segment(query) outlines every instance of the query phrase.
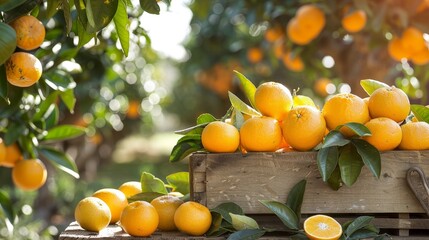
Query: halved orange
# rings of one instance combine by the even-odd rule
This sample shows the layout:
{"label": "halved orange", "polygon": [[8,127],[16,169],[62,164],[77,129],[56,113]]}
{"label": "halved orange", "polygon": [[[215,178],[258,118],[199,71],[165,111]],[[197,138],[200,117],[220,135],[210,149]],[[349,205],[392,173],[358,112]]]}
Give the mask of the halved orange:
{"label": "halved orange", "polygon": [[342,234],[342,226],[333,218],[329,216],[318,214],[320,215],[315,215],[308,218],[304,221],[304,230],[308,238],[312,240],[336,240],[340,238]]}

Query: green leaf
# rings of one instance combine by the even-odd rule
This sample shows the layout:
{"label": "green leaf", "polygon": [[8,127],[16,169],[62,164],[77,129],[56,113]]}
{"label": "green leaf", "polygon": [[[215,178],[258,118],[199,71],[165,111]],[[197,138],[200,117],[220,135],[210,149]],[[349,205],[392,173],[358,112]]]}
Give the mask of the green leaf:
{"label": "green leaf", "polygon": [[298,218],[294,211],[289,207],[286,205],[276,201],[259,200],[263,205],[269,209],[276,215],[277,215],[286,227],[293,230],[298,230],[299,228],[299,223]]}
{"label": "green leaf", "polygon": [[188,194],[190,191],[189,172],[177,172],[167,176],[166,179],[169,185],[173,187],[172,191],[179,192],[183,194],[184,195]]}
{"label": "green leaf", "polygon": [[140,0],[140,5],[143,10],[149,13],[154,14],[159,14],[160,12],[160,8],[156,0]]}
{"label": "green leaf", "polygon": [[[12,54],[15,50],[16,46],[16,33],[14,29],[6,23],[0,22],[0,33],[1,31],[0,38],[0,65],[4,64],[6,61]],[[14,1],[10,1],[8,2],[12,2]]]}
{"label": "green leaf", "polygon": [[214,121],[217,121],[217,119],[212,115],[208,113],[204,113],[200,115],[199,115],[197,119],[197,126],[203,124],[207,124]]}
{"label": "green leaf", "polygon": [[228,223],[232,224],[232,220],[230,215],[228,214],[231,213],[239,215],[243,215],[244,213],[241,207],[235,203],[231,202],[226,202],[220,204],[211,210],[212,213],[217,213],[221,215]]}
{"label": "green leaf", "polygon": [[28,132],[26,125],[20,122],[11,122],[8,126],[7,131],[4,137],[4,140],[6,145],[10,145],[14,143],[18,140],[18,138],[24,135],[27,135],[24,133]]}
{"label": "green leaf", "polygon": [[118,3],[118,8],[116,14],[115,14],[113,19],[115,26],[116,31],[118,35],[124,54],[127,58],[127,55],[128,57],[130,36],[128,28],[129,28],[129,23],[127,10],[126,3],[127,5],[126,0],[119,0]]}
{"label": "green leaf", "polygon": [[4,1],[0,1],[0,12],[5,12],[11,10],[24,3],[27,0],[2,0]]}
{"label": "green leaf", "polygon": [[341,149],[339,159],[339,165],[341,174],[341,178],[344,183],[348,186],[352,186],[356,181],[360,174],[362,168],[364,164],[363,163],[361,158],[356,149],[353,145],[346,145]]}
{"label": "green leaf", "polygon": [[244,215],[241,215],[230,213],[229,214],[232,220],[232,224],[234,228],[235,229],[239,231],[241,230],[248,229],[259,229],[259,225],[257,223],[254,219]]}
{"label": "green leaf", "polygon": [[328,180],[335,169],[338,163],[339,154],[338,153],[338,148],[335,146],[330,146],[332,147],[322,148],[320,149],[317,154],[317,160],[318,168],[324,182],[328,181]]}
{"label": "green leaf", "polygon": [[322,148],[326,148],[334,146],[343,146],[351,142],[347,139],[341,134],[341,132],[337,130],[331,130],[326,136],[323,143]]}
{"label": "green leaf", "polygon": [[60,5],[60,3],[64,0],[48,0],[47,3],[46,13],[46,17],[49,19],[53,17],[57,11],[57,10]]}
{"label": "green leaf", "polygon": [[184,129],[175,131],[176,134],[185,135],[189,135],[187,134],[194,135],[200,135],[202,132],[204,128],[204,127],[208,125],[208,123],[203,123]]}
{"label": "green leaf", "polygon": [[228,240],[254,240],[258,239],[264,235],[266,231],[261,229],[248,229],[244,230],[238,231],[230,235],[227,239]]}
{"label": "green leaf", "polygon": [[413,114],[417,119],[419,121],[423,121],[429,123],[429,108],[425,106],[421,105],[412,104],[411,106],[411,110]]}
{"label": "green leaf", "polygon": [[8,11],[4,15],[4,22],[10,22],[23,15],[28,15],[29,13],[33,16],[37,16],[38,6],[39,2],[34,0],[27,0],[21,4]]}
{"label": "green leaf", "polygon": [[49,130],[47,134],[43,139],[45,141],[61,141],[78,137],[84,134],[86,129],[85,128],[73,125],[61,125],[53,128]]}
{"label": "green leaf", "polygon": [[360,123],[352,122],[350,122],[343,125],[340,125],[335,129],[338,130],[343,127],[346,126],[351,130],[357,135],[361,137],[366,136],[371,136],[371,133],[369,129],[364,125]]}
{"label": "green leaf", "polygon": [[360,81],[360,84],[367,94],[370,95],[376,90],[383,87],[389,87],[388,85],[382,82],[376,80],[370,79],[365,79]]}
{"label": "green leaf", "polygon": [[298,221],[300,221],[301,211],[302,202],[303,202],[306,185],[306,181],[307,180],[303,179],[293,186],[293,187],[289,192],[286,203],[287,207],[288,205],[296,215],[298,217]]}
{"label": "green leaf", "polygon": [[229,98],[230,101],[232,105],[236,110],[248,115],[255,116],[261,116],[261,114],[257,111],[245,103],[234,94],[232,92],[228,92]]}
{"label": "green leaf", "polygon": [[245,121],[244,116],[240,111],[236,111],[234,108],[234,118],[232,118],[232,121],[235,127],[236,127],[239,131],[244,122]]}
{"label": "green leaf", "polygon": [[235,70],[233,72],[235,73],[240,81],[241,86],[243,91],[245,95],[249,101],[252,107],[254,108],[256,107],[255,102],[255,98],[254,98],[256,90],[256,88],[255,86],[249,79],[239,72]]}
{"label": "green leaf", "polygon": [[77,167],[75,163],[69,155],[65,153],[48,146],[40,146],[36,149],[56,167],[61,170],[65,172],[78,179],[79,175]]}
{"label": "green leaf", "polygon": [[196,151],[202,150],[204,149],[201,142],[201,135],[197,134],[188,134],[190,135],[186,135],[179,139],[175,146],[174,146],[170,155],[169,160],[171,162],[176,162],[181,160],[188,156],[190,154]]}
{"label": "green leaf", "polygon": [[350,223],[345,231],[346,236],[350,236],[349,237],[358,230],[362,229],[369,225],[374,218],[375,217],[365,216],[361,216],[357,218]]}
{"label": "green leaf", "polygon": [[6,75],[5,65],[3,64],[4,65],[0,65],[0,97],[4,99],[8,105],[10,102],[7,96],[8,92],[8,83]]}
{"label": "green leaf", "polygon": [[[66,25],[66,34],[68,35],[71,31],[73,23],[70,7],[69,0],[62,0],[62,4],[61,4],[63,12],[64,18]],[[70,3],[72,3],[71,1]]]}
{"label": "green leaf", "polygon": [[209,230],[208,230],[206,234],[207,236],[216,237],[224,234],[230,231],[222,227],[223,217],[219,213],[213,212],[212,213],[212,223]]}
{"label": "green leaf", "polygon": [[41,120],[52,105],[55,105],[58,95],[58,91],[53,91],[55,92],[51,92],[41,103],[37,109],[36,107],[36,112],[33,117],[33,121],[37,121]]}
{"label": "green leaf", "polygon": [[143,172],[141,176],[141,180],[140,180],[142,187],[142,192],[154,192],[163,194],[167,194],[168,192],[163,181],[151,174],[146,172]]}
{"label": "green leaf", "polygon": [[55,105],[50,105],[54,108],[53,109],[52,111],[47,111],[47,113],[50,112],[45,118],[46,129],[50,129],[58,124],[59,116],[59,110],[57,106]]}
{"label": "green leaf", "polygon": [[336,167],[330,176],[330,177],[327,181],[328,184],[331,188],[332,189],[336,191],[341,187],[342,182],[341,178],[341,174],[339,166],[337,165]]}
{"label": "green leaf", "polygon": [[152,200],[160,196],[161,196],[165,195],[163,193],[153,192],[143,192],[134,195],[128,198],[128,202],[130,203],[136,201],[145,201],[150,203]]}
{"label": "green leaf", "polygon": [[[75,21],[77,30],[77,35],[78,33],[79,40],[77,48],[79,49],[80,48],[89,42],[91,39],[96,37],[95,33],[89,33],[86,31],[84,26],[82,22],[83,21],[84,21],[86,25],[86,18],[85,19],[85,20],[80,19],[77,21]],[[75,0],[75,2],[79,2],[79,0]],[[81,15],[78,16],[81,17]],[[86,17],[86,15],[84,16]],[[79,10],[78,11],[79,13]]]}
{"label": "green leaf", "polygon": [[87,19],[87,24],[85,28],[88,33],[95,33],[99,31],[108,25],[111,21],[116,13],[118,6],[118,0],[101,1],[99,0],[86,0],[86,6],[85,11]]}
{"label": "green leaf", "polygon": [[59,91],[64,92],[68,90],[73,89],[76,87],[76,83],[71,76],[71,75],[61,70],[56,70],[58,71],[49,72],[44,75],[46,84],[53,89]]}
{"label": "green leaf", "polygon": [[76,103],[76,99],[74,93],[72,89],[70,89],[60,93],[60,97],[62,101],[66,106],[69,109],[70,113],[74,113],[74,108]]}
{"label": "green leaf", "polygon": [[9,196],[5,191],[0,189],[0,210],[3,210],[4,215],[11,221],[9,222],[14,222],[15,214],[13,208],[13,204]]}
{"label": "green leaf", "polygon": [[361,139],[353,139],[352,142],[360,156],[365,165],[367,166],[375,177],[379,178],[381,173],[381,158],[380,153],[376,148],[366,141]]}

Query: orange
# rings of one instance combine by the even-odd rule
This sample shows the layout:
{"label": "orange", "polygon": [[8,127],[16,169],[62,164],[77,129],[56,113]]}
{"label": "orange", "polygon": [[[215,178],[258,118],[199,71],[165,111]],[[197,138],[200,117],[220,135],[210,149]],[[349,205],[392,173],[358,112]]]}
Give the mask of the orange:
{"label": "orange", "polygon": [[159,217],[157,212],[155,208],[149,203],[145,201],[136,201],[126,206],[123,211],[120,220],[120,224],[124,231],[133,236],[144,237],[149,236],[156,231],[159,221]]}
{"label": "orange", "polygon": [[6,156],[3,162],[0,162],[0,166],[10,167],[14,167],[16,163],[17,162],[23,158],[20,150],[17,144],[16,143],[8,146],[6,146]]}
{"label": "orange", "polygon": [[126,112],[126,116],[131,119],[135,119],[139,117],[140,115],[139,108],[140,110],[140,103],[138,101],[134,100],[132,101],[130,101],[129,104],[128,108]]}
{"label": "orange", "polygon": [[215,121],[208,124],[203,130],[201,136],[201,140],[204,147],[207,151],[212,152],[235,152],[238,148],[240,140],[239,132],[236,127],[230,124],[220,121]]}
{"label": "orange", "polygon": [[320,79],[316,80],[314,87],[314,91],[319,95],[323,97],[324,97],[328,96],[328,88],[330,84],[333,84],[331,80],[327,78],[318,78]]}
{"label": "orange", "polygon": [[[322,112],[325,118],[328,129],[331,130],[335,129],[337,126],[342,125],[349,122],[355,122],[363,124],[370,120],[368,108],[363,99],[353,94],[349,93],[341,93],[335,95],[331,98],[327,100],[322,110]],[[340,131],[347,136],[352,136],[353,132],[346,127],[342,127]]]}
{"label": "orange", "polygon": [[401,122],[406,119],[406,118],[410,112],[410,102],[408,97],[403,90],[402,90],[393,86],[388,88],[386,87],[380,88],[374,91],[371,95],[368,104],[369,111],[372,118],[382,117],[386,117],[391,119],[397,122]]}
{"label": "orange", "polygon": [[424,65],[428,63],[429,61],[429,49],[426,45],[423,49],[413,54],[410,58],[413,63],[417,65]]}
{"label": "orange", "polygon": [[304,63],[301,58],[301,57],[297,55],[293,56],[292,53],[289,52],[285,54],[282,59],[283,61],[284,66],[290,70],[295,72],[299,72],[303,71],[305,67]]}
{"label": "orange", "polygon": [[37,48],[43,43],[45,36],[45,30],[44,26],[36,17],[29,15],[24,16],[20,17],[10,23],[11,27],[15,29],[16,33],[17,45],[21,49],[29,51]]}
{"label": "orange", "polygon": [[351,33],[355,33],[360,31],[365,27],[366,23],[366,13],[362,10],[357,10],[350,13],[343,17],[341,23],[344,29],[349,32]]}
{"label": "orange", "polygon": [[334,218],[324,215],[315,215],[308,218],[304,222],[304,230],[309,239],[314,240],[336,240],[340,238],[342,234],[342,227]]}
{"label": "orange", "polygon": [[105,188],[97,191],[91,196],[96,197],[104,201],[108,206],[110,210],[111,214],[111,218],[110,223],[116,223],[120,218],[122,212],[125,207],[127,206],[128,202],[126,196],[120,191],[116,189],[110,188]]}
{"label": "orange", "polygon": [[189,201],[180,205],[177,209],[174,215],[174,221],[178,229],[183,232],[190,235],[197,236],[202,235],[208,231],[211,225],[212,221],[211,213],[208,208],[201,204],[193,201]]}
{"label": "orange", "polygon": [[262,50],[258,47],[252,47],[247,50],[247,57],[249,61],[249,62],[254,64],[260,62],[263,58],[263,54]]}
{"label": "orange", "polygon": [[175,196],[168,194],[169,195],[164,195],[156,198],[151,201],[151,203],[155,208],[159,216],[159,220],[158,229],[162,230],[163,231],[169,231],[176,230],[177,228],[174,222],[174,216],[177,209],[183,202],[181,199]]}
{"label": "orange", "polygon": [[398,123],[389,118],[381,117],[372,119],[364,125],[371,131],[371,136],[366,137],[362,138],[375,147],[380,151],[386,151],[395,149],[400,143],[402,138],[402,133],[401,128]]}
{"label": "orange", "polygon": [[317,37],[320,33],[325,25],[326,21],[324,12],[318,7],[316,5],[312,4],[309,4],[302,6],[298,9],[295,17],[298,21],[298,24],[300,28],[308,34],[311,39],[313,39]]}
{"label": "orange", "polygon": [[258,86],[254,95],[255,105],[258,111],[261,111],[262,115],[274,118],[280,121],[292,107],[293,103],[293,99],[290,91],[287,87],[280,83],[274,82],[267,82]]}
{"label": "orange", "polygon": [[271,27],[266,30],[264,36],[265,40],[269,42],[275,42],[282,38],[284,33],[283,34],[282,28],[278,26],[273,26],[275,27]]}
{"label": "orange", "polygon": [[47,177],[47,171],[45,165],[38,159],[32,159],[28,160],[21,160],[16,163],[12,170],[12,179],[15,185],[19,188],[23,190],[37,190],[45,184]]}
{"label": "orange", "polygon": [[303,27],[299,25],[299,20],[295,17],[288,22],[287,27],[287,34],[289,39],[294,43],[300,45],[305,45],[309,43],[313,40],[313,38]]}
{"label": "orange", "polygon": [[[8,146],[6,146],[4,145],[2,140],[0,138],[0,166],[8,167],[12,167],[15,166],[16,162],[17,162],[22,159],[22,155],[17,144],[12,144]],[[3,158],[3,153],[5,153],[4,157]]]}
{"label": "orange", "polygon": [[425,41],[423,37],[423,33],[418,29],[414,27],[407,27],[402,34],[401,41],[403,47],[410,55],[414,53],[418,52],[424,48],[425,46]]}
{"label": "orange", "polygon": [[279,123],[276,119],[268,117],[255,117],[245,121],[240,129],[240,137],[241,145],[246,151],[261,152],[273,152],[277,150],[281,145],[283,137],[281,127]]}
{"label": "orange", "polygon": [[7,149],[5,144],[4,143],[3,139],[0,138],[0,166],[5,166],[9,164],[7,164],[6,155]]}
{"label": "orange", "polygon": [[141,183],[137,181],[130,181],[122,184],[118,189],[119,190],[128,198],[132,196],[142,192],[141,185]]}
{"label": "orange", "polygon": [[285,48],[283,41],[281,42],[275,43],[273,47],[273,51],[275,56],[277,57],[275,58],[282,59],[284,54],[285,54],[286,50],[286,46]]}
{"label": "orange", "polygon": [[399,145],[399,149],[408,150],[425,150],[429,149],[429,124],[425,122],[408,122],[408,123],[401,125],[402,135],[402,140],[400,144]]}
{"label": "orange", "polygon": [[363,97],[363,100],[368,107],[369,101],[369,97],[365,97],[364,99]]}
{"label": "orange", "polygon": [[75,208],[75,212],[74,213],[75,219],[80,226],[84,229],[90,231],[98,232],[108,226],[111,218],[111,214],[109,208],[105,202],[98,198],[92,197],[86,197],[79,202]]}
{"label": "orange", "polygon": [[6,69],[6,76],[9,83],[15,86],[22,87],[28,87],[32,85],[37,82],[40,78],[43,71],[41,62],[33,55],[29,53],[23,52],[14,52],[10,57],[5,63]]}
{"label": "orange", "polygon": [[393,39],[389,41],[388,46],[388,52],[390,56],[391,57],[395,60],[397,61],[401,61],[404,57],[406,59],[410,57],[410,55],[409,53],[403,46],[400,38],[394,37]]}
{"label": "orange", "polygon": [[326,129],[326,123],[324,118],[321,112],[317,108],[310,106],[299,106],[293,108],[288,114],[286,118],[283,121],[282,126],[282,130],[285,141],[294,149],[301,151],[307,151],[312,149],[322,142],[325,135]]}

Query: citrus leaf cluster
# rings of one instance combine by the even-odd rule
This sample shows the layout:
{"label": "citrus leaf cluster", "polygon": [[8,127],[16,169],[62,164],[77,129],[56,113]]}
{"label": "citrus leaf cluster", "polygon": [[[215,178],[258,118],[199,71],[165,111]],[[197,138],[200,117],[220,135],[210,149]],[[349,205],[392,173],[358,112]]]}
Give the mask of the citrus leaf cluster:
{"label": "citrus leaf cluster", "polygon": [[371,223],[374,217],[370,216],[360,216],[355,219],[347,222],[342,225],[343,230],[343,234],[340,239],[343,240],[372,239],[379,240],[386,239],[390,239],[389,235],[385,234],[379,234],[380,229]]}
{"label": "citrus leaf cluster", "polygon": [[142,192],[135,195],[129,197],[128,200],[129,202],[140,201],[145,201],[150,202],[157,197],[168,194],[170,192],[178,192],[184,195],[181,199],[188,199],[190,186],[189,179],[189,172],[178,172],[171,174],[166,177],[167,183],[164,183],[163,181],[152,174],[147,172],[142,172],[140,180]]}
{"label": "citrus leaf cluster", "polygon": [[231,233],[227,239],[257,239],[265,234],[266,231],[260,228],[257,222],[253,218],[246,216],[240,206],[232,202],[227,202],[220,204],[211,210],[212,218],[212,224],[210,228],[206,234],[209,236],[219,236],[224,234]]}
{"label": "citrus leaf cluster", "polygon": [[[362,137],[371,135],[369,129],[362,124],[352,122],[340,126],[336,129],[329,132],[317,154],[317,160],[318,168],[324,182],[327,182],[332,189],[337,190],[341,187],[343,183],[348,186],[352,186],[357,180],[361,172],[362,167],[366,165],[374,176],[379,179],[381,171],[381,157],[379,151],[365,140],[359,139]],[[356,135],[352,137],[346,137],[340,132],[340,128],[345,126],[352,130]]]}

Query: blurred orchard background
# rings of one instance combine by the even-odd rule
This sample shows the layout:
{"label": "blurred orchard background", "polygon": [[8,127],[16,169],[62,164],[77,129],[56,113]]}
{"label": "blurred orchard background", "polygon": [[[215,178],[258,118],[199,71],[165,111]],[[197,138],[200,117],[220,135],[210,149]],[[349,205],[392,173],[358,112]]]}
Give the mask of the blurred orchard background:
{"label": "blurred orchard background", "polygon": [[[186,161],[169,164],[169,154],[179,137],[173,131],[194,125],[198,115],[207,112],[220,119],[229,108],[228,91],[242,95],[234,70],[242,72],[256,85],[266,81],[280,82],[290,89],[299,89],[299,93],[313,98],[320,107],[330,95],[341,92],[351,92],[365,98],[365,93],[359,85],[359,80],[369,78],[400,86],[414,103],[428,104],[429,54],[429,0],[343,0],[314,1],[310,0],[291,1],[271,0],[262,1],[252,0],[216,0],[210,1],[175,0],[158,2],[160,15],[147,13],[138,8],[128,7],[130,42],[128,56],[124,56],[113,24],[108,25],[96,34],[97,41],[89,40],[80,49],[72,32],[68,36],[64,34],[65,22],[61,11],[49,13],[46,1],[32,1],[38,5],[39,17],[47,29],[46,41],[35,53],[46,69],[68,73],[76,101],[73,112],[60,104],[58,110],[60,124],[72,124],[87,128],[86,135],[62,142],[60,147],[75,160],[80,178],[75,178],[48,165],[48,181],[39,191],[27,192],[14,188],[8,168],[0,167],[0,186],[12,199],[13,207],[19,218],[11,236],[4,221],[0,221],[0,238],[23,239],[55,239],[73,219],[74,207],[79,200],[104,187],[116,188],[125,181],[138,181],[142,171],[147,171],[162,179],[169,174],[189,169]],[[323,19],[316,13],[309,11],[297,15],[297,10],[304,4],[316,4],[324,13]],[[356,11],[361,11],[347,23],[353,26],[363,24],[363,29],[353,32],[342,25],[343,18]],[[406,45],[417,46],[423,40],[424,47],[415,49]]]}

